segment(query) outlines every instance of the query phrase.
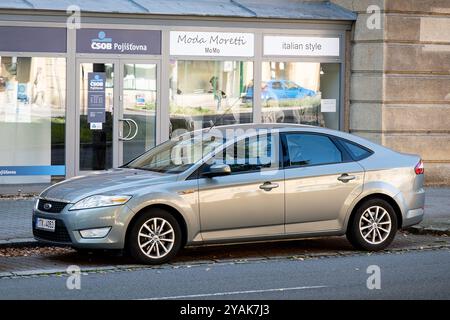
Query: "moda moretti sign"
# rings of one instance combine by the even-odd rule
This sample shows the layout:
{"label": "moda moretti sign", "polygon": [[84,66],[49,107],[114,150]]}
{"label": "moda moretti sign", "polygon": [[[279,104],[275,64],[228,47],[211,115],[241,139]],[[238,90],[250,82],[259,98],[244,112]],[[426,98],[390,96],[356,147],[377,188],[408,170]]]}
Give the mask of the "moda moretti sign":
{"label": "moda moretti sign", "polygon": [[159,55],[161,54],[161,31],[153,30],[135,30],[103,29],[79,29],[77,32],[77,53],[92,53],[127,54],[136,54]]}
{"label": "moda moretti sign", "polygon": [[329,56],[338,57],[340,54],[340,38],[311,37],[291,36],[264,36],[264,55],[294,56]]}
{"label": "moda moretti sign", "polygon": [[250,33],[235,33],[213,32],[198,32],[170,31],[170,55],[179,56],[184,56],[188,55],[197,56],[224,56],[247,57],[254,57],[254,34]]}

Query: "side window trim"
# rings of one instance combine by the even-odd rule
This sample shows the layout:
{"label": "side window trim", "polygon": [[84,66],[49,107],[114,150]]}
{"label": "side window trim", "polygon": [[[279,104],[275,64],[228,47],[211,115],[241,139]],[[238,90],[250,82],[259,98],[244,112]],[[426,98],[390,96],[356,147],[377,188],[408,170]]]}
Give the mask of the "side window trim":
{"label": "side window trim", "polygon": [[[366,147],[352,141],[348,140],[344,138],[337,138],[336,141],[341,147],[343,149],[344,149],[349,156],[353,161],[359,161],[367,158],[374,154],[374,151]],[[353,145],[366,151],[367,151],[368,154],[360,157],[355,157],[349,149],[343,142],[345,142]]]}
{"label": "side window trim", "polygon": [[[339,142],[337,137],[325,133],[306,131],[291,131],[287,132],[283,132],[280,134],[281,142],[283,157],[282,161],[283,169],[291,169],[312,167],[329,165],[345,163],[354,162],[354,161],[349,152]],[[291,134],[302,134],[317,135],[324,136],[330,139],[331,141],[342,154],[342,161],[338,162],[324,163],[320,164],[304,165],[299,165],[289,166],[289,160],[290,158],[289,153],[286,136]]]}

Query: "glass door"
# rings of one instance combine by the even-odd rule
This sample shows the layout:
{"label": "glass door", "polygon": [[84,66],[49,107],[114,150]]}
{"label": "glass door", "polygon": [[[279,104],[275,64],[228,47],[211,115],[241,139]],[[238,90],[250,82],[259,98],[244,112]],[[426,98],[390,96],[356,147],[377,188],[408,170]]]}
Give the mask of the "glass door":
{"label": "glass door", "polygon": [[120,97],[121,105],[118,124],[119,130],[119,165],[124,164],[138,156],[147,150],[155,146],[156,140],[156,113],[158,98],[158,66],[157,62],[125,61],[121,63],[121,93]]}
{"label": "glass door", "polygon": [[130,161],[155,145],[156,141],[156,113],[158,97],[158,63],[150,61],[136,61],[89,59],[78,59],[77,76],[79,80],[77,102],[77,129],[75,169],[76,174],[83,174],[93,171],[100,171],[115,168]]}
{"label": "glass door", "polygon": [[115,112],[117,112],[114,107],[117,100],[115,89],[117,86],[115,76],[115,70],[118,64],[110,61],[78,62],[78,74],[79,84],[77,102],[78,107],[77,153],[77,157],[76,161],[78,169],[76,174],[92,171],[106,170],[118,166],[116,134],[117,136],[117,124]]}

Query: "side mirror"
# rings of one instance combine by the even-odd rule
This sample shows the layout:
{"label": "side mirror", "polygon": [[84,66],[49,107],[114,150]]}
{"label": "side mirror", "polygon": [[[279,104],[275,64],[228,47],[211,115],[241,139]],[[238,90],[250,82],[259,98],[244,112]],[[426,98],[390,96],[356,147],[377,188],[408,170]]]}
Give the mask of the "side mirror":
{"label": "side mirror", "polygon": [[206,171],[202,173],[202,177],[203,176],[210,178],[214,177],[230,175],[231,173],[231,169],[229,165],[223,164],[214,164],[208,167]]}

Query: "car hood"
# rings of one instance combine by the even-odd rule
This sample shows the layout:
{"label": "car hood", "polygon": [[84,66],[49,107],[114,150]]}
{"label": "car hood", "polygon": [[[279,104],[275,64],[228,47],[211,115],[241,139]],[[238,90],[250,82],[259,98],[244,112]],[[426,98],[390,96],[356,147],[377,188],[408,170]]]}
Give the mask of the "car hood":
{"label": "car hood", "polygon": [[50,199],[66,201],[73,203],[78,201],[85,197],[97,194],[108,194],[127,195],[132,194],[134,190],[139,189],[153,185],[161,184],[177,180],[177,175],[171,174],[166,174],[148,171],[133,169],[124,169],[114,169],[99,173],[95,173],[83,176],[78,176],[56,184],[48,188],[41,193],[40,197]]}

